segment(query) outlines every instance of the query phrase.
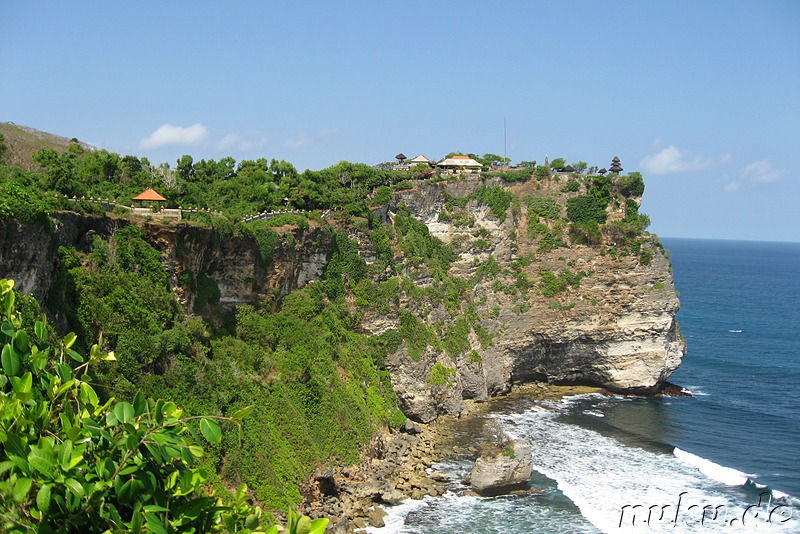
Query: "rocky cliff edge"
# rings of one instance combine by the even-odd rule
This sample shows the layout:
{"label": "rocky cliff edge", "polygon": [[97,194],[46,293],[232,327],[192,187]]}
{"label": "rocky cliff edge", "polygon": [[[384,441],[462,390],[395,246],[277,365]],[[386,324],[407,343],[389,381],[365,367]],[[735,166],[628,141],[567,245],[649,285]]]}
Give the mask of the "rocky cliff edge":
{"label": "rocky cliff edge", "polygon": [[[568,199],[588,192],[585,180],[576,191],[564,192],[568,178],[558,176],[510,186],[477,177],[450,182],[421,182],[393,196],[391,203],[375,210],[375,215],[391,233],[391,266],[369,271],[370,283],[392,288],[394,294],[384,301],[347,297],[363,331],[377,335],[395,329],[403,338],[385,360],[402,409],[410,418],[427,423],[442,413],[459,414],[465,399],[483,400],[509,391],[513,385],[534,382],[598,385],[614,391],[649,394],[656,391],[679,365],[686,347],[675,318],[679,305],[669,261],[655,236],[626,234],[621,222],[631,201],[612,191],[607,222],[592,236],[572,231],[564,218]],[[51,228],[12,221],[0,222],[0,277],[15,278],[21,290],[51,304],[51,312],[58,319],[58,251],[59,245],[88,249],[94,235],[109,235],[125,224],[142,224],[146,239],[160,250],[172,286],[186,309],[211,317],[245,303],[279,305],[280,298],[293,290],[323,278],[334,249],[332,232],[313,222],[309,228],[275,228],[277,239],[267,247],[249,235],[221,235],[218,230],[182,224],[168,225],[58,213]],[[397,223],[404,216],[424,222],[426,231],[454,252],[445,272],[432,270],[424,258],[414,257]],[[337,222],[333,227],[352,238],[367,266],[375,266],[378,254],[364,225]],[[214,307],[197,308],[196,297],[181,281],[188,274],[213,280],[220,296]],[[550,198],[559,211],[551,218],[537,216],[531,208],[537,198]],[[503,193],[507,206],[486,200],[486,190]]]}

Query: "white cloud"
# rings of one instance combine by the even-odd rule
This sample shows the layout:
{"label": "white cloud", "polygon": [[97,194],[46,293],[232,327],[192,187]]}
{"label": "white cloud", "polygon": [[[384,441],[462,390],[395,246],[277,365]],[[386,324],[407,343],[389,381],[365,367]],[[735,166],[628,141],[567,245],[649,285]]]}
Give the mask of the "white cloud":
{"label": "white cloud", "polygon": [[228,134],[215,144],[219,150],[232,150],[236,152],[248,152],[261,149],[267,146],[269,142],[268,138],[264,137],[253,139],[243,135],[235,134]]}
{"label": "white cloud", "polygon": [[741,184],[737,182],[729,182],[724,185],[723,190],[726,192],[736,192],[740,190]]}
{"label": "white cloud", "polygon": [[297,150],[322,142],[339,133],[339,129],[334,128],[322,129],[312,134],[302,133],[294,138],[286,140],[284,143],[284,147],[292,150]]}
{"label": "white cloud", "polygon": [[644,157],[639,165],[647,172],[659,175],[703,171],[729,163],[732,158],[731,153],[726,153],[721,155],[716,159],[705,156],[699,156],[690,157],[686,152],[679,149],[672,144],[657,153]]}
{"label": "white cloud", "polygon": [[751,163],[742,169],[738,173],[741,178],[752,182],[765,183],[775,182],[781,180],[787,172],[785,169],[781,169],[775,168],[774,164],[768,160],[762,160]]}
{"label": "white cloud", "polygon": [[165,124],[161,126],[149,136],[140,142],[140,147],[144,149],[151,149],[171,145],[195,145],[202,144],[206,140],[208,133],[207,127],[200,123],[188,127],[174,126],[170,124]]}
{"label": "white cloud", "polygon": [[305,147],[309,145],[312,141],[311,137],[306,134],[302,134],[294,138],[287,140],[284,144],[285,147],[293,150],[297,150]]}
{"label": "white cloud", "polygon": [[663,145],[663,139],[660,137],[656,137],[651,144],[651,149],[652,151],[656,151],[660,150]]}

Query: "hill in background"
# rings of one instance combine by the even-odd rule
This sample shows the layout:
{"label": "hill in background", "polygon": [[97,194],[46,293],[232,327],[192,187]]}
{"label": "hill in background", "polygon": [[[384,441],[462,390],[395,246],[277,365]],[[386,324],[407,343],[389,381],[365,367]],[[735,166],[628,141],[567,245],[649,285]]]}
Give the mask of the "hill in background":
{"label": "hill in background", "polygon": [[17,125],[12,122],[0,122],[0,132],[4,137],[4,142],[8,148],[4,160],[6,164],[28,170],[38,169],[39,165],[33,161],[32,155],[37,151],[44,148],[54,149],[60,153],[65,152],[71,143],[77,142],[86,150],[96,150],[96,147],[80,141],[37,130],[37,129],[21,125]]}

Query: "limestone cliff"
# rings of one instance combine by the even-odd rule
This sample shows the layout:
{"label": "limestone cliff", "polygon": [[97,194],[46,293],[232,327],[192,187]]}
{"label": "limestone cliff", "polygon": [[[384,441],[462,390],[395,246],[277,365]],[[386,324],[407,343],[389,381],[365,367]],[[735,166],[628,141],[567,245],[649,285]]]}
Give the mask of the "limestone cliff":
{"label": "limestone cliff", "polygon": [[[418,182],[411,190],[395,193],[390,204],[375,210],[375,217],[385,225],[394,225],[398,218],[410,216],[424,223],[430,233],[456,253],[445,274],[425,268],[424,258],[410,258],[398,232],[391,244],[392,264],[369,275],[376,284],[396,279],[395,294],[385,303],[347,297],[362,330],[370,333],[427,331],[438,337],[416,346],[407,338],[385,360],[402,408],[413,420],[430,421],[441,413],[459,413],[466,398],[481,400],[509,391],[513,384],[537,381],[599,385],[616,391],[653,393],[679,365],[685,346],[675,319],[679,306],[667,257],[655,238],[639,237],[634,243],[613,225],[587,240],[570,237],[564,218],[567,199],[586,192],[586,183],[570,193],[563,189],[568,178],[558,177],[502,187],[511,194],[509,207],[502,213],[476,195],[480,188],[499,186],[500,182],[475,178],[449,182]],[[274,240],[261,243],[252,236],[183,223],[171,225],[106,217],[89,217],[65,212],[55,215],[52,227],[8,221],[0,223],[0,277],[15,278],[21,290],[51,304],[50,311],[60,323],[58,247],[67,246],[88,250],[94,235],[108,236],[124,225],[141,224],[146,239],[161,252],[171,285],[186,310],[216,321],[240,304],[272,303],[304,284],[322,279],[336,243],[332,233],[313,221],[308,228],[286,227],[275,229]],[[334,227],[358,243],[358,252],[368,266],[376,264],[378,254],[364,225],[339,222]],[[559,212],[554,219],[535,221],[529,206],[536,197],[549,198]],[[198,282],[202,278],[216,287],[213,302],[198,302]],[[608,208],[610,223],[625,217],[625,199],[614,197]]]}
{"label": "limestone cliff", "polygon": [[[595,384],[618,392],[653,393],[679,365],[686,348],[675,318],[679,304],[668,259],[655,238],[644,238],[641,247],[645,254],[618,255],[613,233],[594,245],[574,245],[547,250],[537,246],[541,238],[530,237],[529,213],[514,204],[502,223],[487,206],[471,199],[460,211],[469,215],[469,224],[449,224],[441,220],[449,197],[467,197],[484,183],[476,179],[447,184],[434,184],[398,195],[397,202],[406,203],[412,215],[424,221],[433,234],[462,251],[451,269],[451,274],[472,279],[480,268],[495,260],[500,272],[475,284],[469,297],[476,306],[477,325],[491,336],[491,341],[485,344],[473,332],[469,336],[470,347],[454,358],[440,351],[431,350],[415,362],[404,346],[387,360],[406,414],[426,422],[443,412],[459,412],[462,398],[484,399],[508,391],[513,384],[537,381],[565,384]],[[570,194],[562,191],[565,180],[552,180],[542,183],[532,182],[508,188],[519,198],[526,195],[558,199],[562,210]],[[565,271],[583,274],[578,283],[550,296],[543,295],[543,272],[556,273]],[[447,386],[434,386],[428,379],[437,361],[445,368],[457,369]],[[429,324],[448,319],[442,306],[426,311]],[[526,291],[513,291],[514,283],[524,279],[531,287]],[[609,221],[621,220],[625,210],[613,211],[613,204]]]}

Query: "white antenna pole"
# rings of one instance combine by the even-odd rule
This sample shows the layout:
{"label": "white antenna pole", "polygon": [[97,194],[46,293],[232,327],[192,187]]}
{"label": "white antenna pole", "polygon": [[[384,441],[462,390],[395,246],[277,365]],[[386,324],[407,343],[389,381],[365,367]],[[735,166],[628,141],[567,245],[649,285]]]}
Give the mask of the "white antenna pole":
{"label": "white antenna pole", "polygon": [[506,123],[506,119],[504,116],[504,165],[508,165],[507,158],[507,144]]}

